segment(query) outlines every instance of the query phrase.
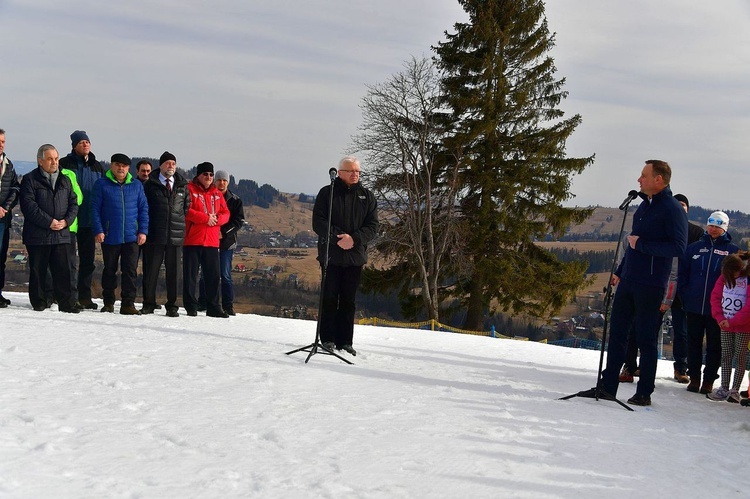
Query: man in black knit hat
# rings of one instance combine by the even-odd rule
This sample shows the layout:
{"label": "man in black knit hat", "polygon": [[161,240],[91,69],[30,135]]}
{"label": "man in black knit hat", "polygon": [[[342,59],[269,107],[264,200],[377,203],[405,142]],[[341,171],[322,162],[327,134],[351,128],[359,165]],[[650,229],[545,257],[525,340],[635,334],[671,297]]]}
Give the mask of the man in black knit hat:
{"label": "man in black knit hat", "polygon": [[166,314],[169,317],[178,317],[177,292],[178,273],[180,265],[180,255],[185,233],[185,215],[189,207],[190,201],[187,191],[187,180],[177,172],[176,156],[166,151],[161,156],[159,169],[151,172],[147,181],[143,183],[149,209],[149,232],[146,242],[143,246],[143,301],[142,314],[152,314],[156,308],[156,290],[161,266],[164,262],[167,291]]}
{"label": "man in black knit hat", "polygon": [[[95,310],[99,307],[92,300],[91,289],[95,267],[95,257],[96,245],[91,225],[91,195],[96,181],[103,176],[104,172],[103,168],[91,150],[91,143],[86,131],[76,130],[70,135],[72,147],[72,151],[65,157],[59,160],[59,168],[74,171],[83,196],[83,201],[79,208],[77,220],[78,226],[76,235],[72,240],[72,245],[77,243],[78,263],[76,270],[75,258],[72,264],[72,271],[77,273],[77,307]],[[71,253],[75,253],[75,249],[71,248]]]}

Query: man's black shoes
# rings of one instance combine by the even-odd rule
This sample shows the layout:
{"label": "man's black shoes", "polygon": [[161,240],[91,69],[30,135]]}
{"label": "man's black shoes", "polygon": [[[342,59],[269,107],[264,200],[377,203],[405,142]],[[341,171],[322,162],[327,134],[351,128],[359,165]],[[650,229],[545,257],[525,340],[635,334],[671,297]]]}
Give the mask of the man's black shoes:
{"label": "man's black shoes", "polygon": [[90,299],[86,300],[81,300],[79,301],[80,305],[83,309],[96,310],[98,309],[98,304],[95,303]]}
{"label": "man's black shoes", "polygon": [[643,395],[636,393],[634,396],[627,400],[628,404],[640,406],[651,406],[651,401],[650,396]]}
{"label": "man's black shoes", "polygon": [[343,345],[341,348],[341,349],[354,356],[356,356],[357,353],[355,349],[353,349],[352,345]]}
{"label": "man's black shoes", "polygon": [[600,388],[594,387],[588,390],[582,391],[576,394],[578,397],[587,398],[596,398],[613,401],[617,398]]}
{"label": "man's black shoes", "polygon": [[123,315],[141,315],[141,311],[137,310],[134,305],[123,305],[120,310],[120,314]]}

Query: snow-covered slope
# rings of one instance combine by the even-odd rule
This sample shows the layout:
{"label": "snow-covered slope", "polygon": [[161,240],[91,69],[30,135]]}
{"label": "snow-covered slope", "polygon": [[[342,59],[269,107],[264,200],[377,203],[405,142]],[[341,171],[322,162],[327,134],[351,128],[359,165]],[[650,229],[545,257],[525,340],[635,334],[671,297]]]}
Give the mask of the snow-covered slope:
{"label": "snow-covered slope", "polygon": [[[437,332],[356,326],[355,346],[360,352],[351,367],[331,356],[317,354],[305,365],[306,352],[288,356],[284,353],[314,340],[315,323],[242,314],[227,320],[203,317],[124,316],[87,311],[77,315],[32,311],[25,294],[5,293],[14,303],[0,314],[0,497],[20,498],[113,497],[173,498],[196,497],[332,498],[521,497],[742,497],[750,437],[750,410],[728,403],[712,402],[671,381],[671,363],[661,361],[652,407],[629,412],[612,402],[578,398],[560,402],[558,398],[594,385],[599,353],[534,343]],[[624,401],[634,392],[634,385],[623,385],[619,397]]]}

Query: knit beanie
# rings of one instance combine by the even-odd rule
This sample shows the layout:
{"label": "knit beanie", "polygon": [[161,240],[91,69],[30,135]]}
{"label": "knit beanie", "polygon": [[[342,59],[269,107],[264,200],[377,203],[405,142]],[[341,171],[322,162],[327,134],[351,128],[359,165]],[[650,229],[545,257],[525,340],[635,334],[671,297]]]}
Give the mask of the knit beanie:
{"label": "knit beanie", "polygon": [[212,163],[208,162],[204,162],[197,165],[197,171],[196,175],[200,175],[207,172],[212,173],[214,172],[214,167]]}
{"label": "knit beanie", "polygon": [[674,197],[677,201],[684,203],[688,210],[689,212],[689,202],[687,197],[683,194],[675,194]]}
{"label": "knit beanie", "polygon": [[81,141],[85,140],[90,142],[90,140],[86,132],[79,130],[75,130],[70,136],[73,149],[80,141]]}
{"label": "knit beanie", "polygon": [[229,175],[227,171],[221,170],[217,170],[219,171],[216,171],[214,179],[217,180],[224,180],[229,181]]}
{"label": "knit beanie", "polygon": [[159,163],[160,165],[165,163],[167,161],[171,160],[176,162],[176,157],[171,153],[167,151],[166,151],[160,156]]}

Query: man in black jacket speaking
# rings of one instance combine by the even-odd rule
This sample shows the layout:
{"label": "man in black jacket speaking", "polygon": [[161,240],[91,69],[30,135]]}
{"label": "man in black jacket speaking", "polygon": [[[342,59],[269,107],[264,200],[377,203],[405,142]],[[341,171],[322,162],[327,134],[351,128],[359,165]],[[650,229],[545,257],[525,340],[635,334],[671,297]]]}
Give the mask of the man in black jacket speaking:
{"label": "man in black jacket speaking", "polygon": [[[323,293],[320,332],[320,339],[324,347],[342,349],[351,354],[356,355],[353,345],[353,330],[355,310],[355,296],[360,280],[362,268],[367,261],[367,245],[377,236],[378,226],[377,203],[373,193],[360,184],[361,167],[358,159],[348,155],[339,162],[338,175],[333,184],[323,187],[317,195],[313,211],[313,229],[318,235],[318,259],[323,267],[327,243],[329,256]],[[331,233],[327,234],[329,200],[332,195],[333,199],[331,218]]]}

